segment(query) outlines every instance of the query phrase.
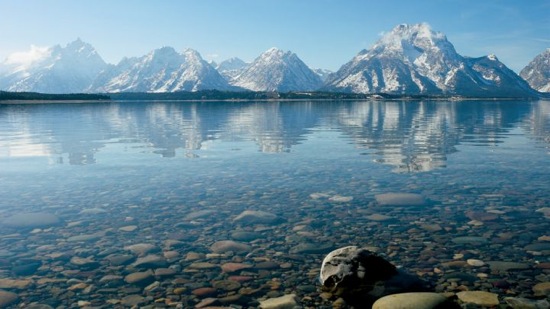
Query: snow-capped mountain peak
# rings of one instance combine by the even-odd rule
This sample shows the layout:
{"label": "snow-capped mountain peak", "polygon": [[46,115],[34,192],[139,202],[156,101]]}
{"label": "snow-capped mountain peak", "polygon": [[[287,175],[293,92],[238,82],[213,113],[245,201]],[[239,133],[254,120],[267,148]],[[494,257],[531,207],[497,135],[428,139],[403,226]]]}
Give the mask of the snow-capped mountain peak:
{"label": "snow-capped mountain peak", "polygon": [[248,63],[245,62],[239,58],[235,57],[228,59],[221,62],[215,66],[216,70],[229,81],[233,79],[237,76],[241,74],[243,70],[247,67]]}
{"label": "snow-capped mountain peak", "polygon": [[79,38],[78,37],[75,41],[68,43],[65,49],[65,51],[70,53],[91,54],[97,54],[96,50],[94,49],[92,45],[83,41]]}
{"label": "snow-capped mountain peak", "polygon": [[44,48],[32,46],[29,51],[11,54],[0,66],[0,89],[11,91],[33,91],[49,93],[61,93],[82,92],[88,87],[99,72],[105,68],[106,64],[91,45],[78,38],[64,47],[58,45],[48,48]]}
{"label": "snow-capped mountain peak", "polygon": [[314,72],[295,54],[289,51],[284,51],[274,47],[267,50],[260,55],[237,76],[230,82],[236,86],[255,91],[296,91],[315,90],[319,88],[321,84],[320,77]]}
{"label": "snow-capped mountain peak", "polygon": [[541,92],[550,92],[550,47],[535,57],[520,73],[520,76],[524,78],[533,88]]}
{"label": "snow-capped mountain peak", "polygon": [[206,89],[213,89],[226,90],[231,88],[221,75],[209,64],[204,60],[198,52],[192,49],[186,49],[181,54],[171,47],[164,47],[151,51],[147,55],[137,58],[125,58],[117,66],[111,66],[99,75],[88,91],[95,92],[162,92],[185,91],[194,91]]}
{"label": "snow-capped mountain peak", "polygon": [[388,48],[393,48],[397,49],[402,48],[406,48],[406,45],[410,45],[418,47],[431,47],[447,40],[445,35],[442,33],[433,31],[427,23],[421,23],[413,25],[402,24],[395,27],[390,32],[383,35],[376,46],[382,45]]}
{"label": "snow-capped mountain peak", "polygon": [[537,96],[524,81],[507,68],[493,55],[480,58],[466,58],[459,55],[443,33],[432,30],[427,23],[412,25],[402,24],[393,28],[390,32],[386,33],[368,50],[362,51],[338,71],[327,79],[325,89],[332,90],[366,93],[420,94],[434,94],[476,96]]}

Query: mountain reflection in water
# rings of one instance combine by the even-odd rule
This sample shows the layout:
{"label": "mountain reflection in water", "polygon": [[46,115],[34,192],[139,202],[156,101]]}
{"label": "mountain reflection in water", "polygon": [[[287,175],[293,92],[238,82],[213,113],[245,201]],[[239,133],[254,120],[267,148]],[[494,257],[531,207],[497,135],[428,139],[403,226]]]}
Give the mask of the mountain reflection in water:
{"label": "mountain reflection in water", "polygon": [[485,146],[496,146],[508,138],[517,128],[530,137],[548,143],[549,106],[543,102],[472,101],[468,102],[267,102],[245,103],[209,102],[205,103],[153,102],[71,105],[50,105],[2,106],[0,110],[1,126],[0,157],[44,156],[49,158],[52,163],[87,164],[98,163],[96,156],[110,145],[117,144],[130,151],[160,154],[164,157],[177,157],[180,149],[184,158],[196,158],[203,155],[202,150],[211,149],[220,142],[254,142],[259,151],[269,153],[292,152],[294,146],[307,142],[317,130],[335,130],[348,139],[365,154],[373,157],[373,161],[393,166],[395,172],[420,172],[446,167],[448,156],[456,152],[459,145],[466,144]]}

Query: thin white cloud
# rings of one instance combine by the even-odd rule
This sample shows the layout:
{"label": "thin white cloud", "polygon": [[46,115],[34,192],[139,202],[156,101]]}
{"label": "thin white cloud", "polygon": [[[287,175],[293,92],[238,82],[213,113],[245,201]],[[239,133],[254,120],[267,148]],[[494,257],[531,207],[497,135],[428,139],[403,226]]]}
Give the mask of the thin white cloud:
{"label": "thin white cloud", "polygon": [[30,50],[21,52],[17,52],[10,54],[7,58],[5,62],[8,65],[24,66],[26,67],[37,61],[43,59],[49,55],[52,50],[48,47],[39,47],[32,44]]}

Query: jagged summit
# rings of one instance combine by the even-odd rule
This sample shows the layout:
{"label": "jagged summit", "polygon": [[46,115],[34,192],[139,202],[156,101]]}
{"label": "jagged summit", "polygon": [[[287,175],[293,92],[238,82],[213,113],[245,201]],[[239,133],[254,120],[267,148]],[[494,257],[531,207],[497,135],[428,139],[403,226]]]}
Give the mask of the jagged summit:
{"label": "jagged summit", "polygon": [[30,51],[16,53],[7,58],[0,66],[0,89],[11,91],[32,91],[48,93],[66,93],[83,92],[91,83],[100,71],[104,69],[107,65],[92,46],[79,38],[63,47],[58,45],[48,48],[31,47]]}
{"label": "jagged summit", "polygon": [[520,75],[522,77],[529,83],[531,87],[541,92],[550,92],[550,47],[535,57],[525,68],[521,70]]}
{"label": "jagged summit", "polygon": [[318,89],[321,85],[320,77],[314,72],[295,54],[289,51],[284,51],[274,47],[264,52],[249,65],[237,76],[231,82],[232,85],[255,91],[291,91],[314,90]]}
{"label": "jagged summit", "polygon": [[223,76],[229,81],[233,79],[241,73],[245,69],[248,64],[239,58],[235,57],[228,59],[221,62],[215,66],[219,73]]}
{"label": "jagged summit", "polygon": [[94,92],[159,92],[192,91],[211,89],[227,90],[231,88],[220,74],[209,64],[204,60],[198,52],[192,49],[186,49],[181,54],[171,47],[163,47],[154,50],[139,58],[125,58],[117,66],[111,66],[99,75],[87,91]]}
{"label": "jagged summit", "polygon": [[521,97],[538,96],[522,79],[502,64],[495,55],[479,58],[467,58],[459,55],[443,33],[432,30],[428,24],[422,23],[413,25],[402,24],[395,27],[389,32],[383,35],[370,49],[361,51],[355,57],[327,79],[324,89],[328,90],[367,93],[384,93],[414,95],[422,94],[431,95],[494,96],[502,96],[507,95]]}
{"label": "jagged summit", "polygon": [[408,50],[410,47],[423,48],[445,47],[446,48],[450,47],[446,37],[443,33],[434,31],[431,28],[426,22],[414,25],[402,24],[395,27],[389,32],[384,34],[380,40],[374,45],[373,49],[382,48],[398,50]]}

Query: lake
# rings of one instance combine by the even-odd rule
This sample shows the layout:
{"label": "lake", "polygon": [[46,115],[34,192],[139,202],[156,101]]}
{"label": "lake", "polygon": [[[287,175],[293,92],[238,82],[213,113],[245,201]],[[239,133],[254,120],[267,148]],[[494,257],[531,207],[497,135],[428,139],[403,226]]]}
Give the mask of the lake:
{"label": "lake", "polygon": [[[536,297],[535,285],[550,281],[550,101],[466,101],[460,102],[306,101],[300,102],[120,102],[107,103],[0,105],[0,288],[18,296],[18,304],[40,303],[54,307],[103,307],[145,305],[192,307],[205,305],[255,307],[263,299],[295,293],[301,306],[333,308],[319,290],[318,274],[324,256],[333,249],[350,245],[370,247],[394,264],[432,283],[438,292],[456,292],[467,289],[487,291],[497,294],[502,305],[505,297]],[[385,205],[381,195],[409,193],[425,200],[419,205]],[[264,217],[243,216],[246,210],[259,211]]]}

